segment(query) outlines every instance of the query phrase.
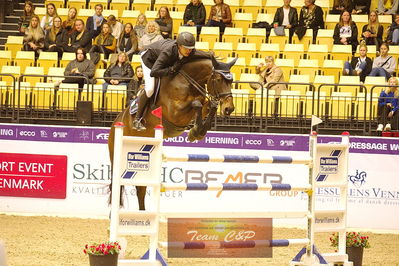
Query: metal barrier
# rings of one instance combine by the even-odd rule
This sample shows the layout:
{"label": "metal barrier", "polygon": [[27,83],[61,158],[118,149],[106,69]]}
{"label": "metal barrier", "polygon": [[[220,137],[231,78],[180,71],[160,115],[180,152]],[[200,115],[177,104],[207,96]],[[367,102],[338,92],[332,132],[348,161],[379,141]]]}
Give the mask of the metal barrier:
{"label": "metal barrier", "polygon": [[[15,97],[10,97],[14,95],[15,95],[16,87],[15,89],[16,83],[16,78],[14,75],[10,74],[4,74],[0,73],[0,78],[3,79],[2,77],[10,77],[12,80],[12,92],[11,94],[7,87],[11,87],[6,84],[5,88],[7,89],[3,92],[3,88],[0,88],[0,117],[11,119],[11,121],[15,121],[16,117],[15,102]],[[11,106],[8,104],[9,100],[10,98],[12,101]]]}

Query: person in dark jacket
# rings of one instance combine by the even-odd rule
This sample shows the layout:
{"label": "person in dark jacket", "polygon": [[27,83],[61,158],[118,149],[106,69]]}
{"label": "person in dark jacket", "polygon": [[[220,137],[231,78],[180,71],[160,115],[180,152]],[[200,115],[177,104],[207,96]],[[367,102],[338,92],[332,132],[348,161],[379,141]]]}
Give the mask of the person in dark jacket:
{"label": "person in dark jacket", "polygon": [[315,4],[315,0],[305,0],[305,4],[301,9],[299,18],[299,22],[298,22],[300,27],[304,27],[307,29],[312,29],[313,31],[313,43],[317,42],[316,41],[317,33],[319,29],[323,29],[324,27],[323,11],[321,7],[316,5]]}
{"label": "person in dark jacket", "polygon": [[138,51],[138,39],[135,31],[134,30],[133,25],[130,23],[126,23],[120,36],[119,37],[117,44],[117,53],[124,52],[128,55],[130,61],[131,59],[132,61],[133,54],[137,53]]}
{"label": "person in dark jacket", "polygon": [[143,74],[143,70],[141,65],[140,65],[135,68],[135,73],[132,80],[130,81],[127,92],[127,100],[126,102],[127,106],[130,105],[131,100],[137,97],[138,94],[140,90],[144,89],[145,83],[144,77]]}
{"label": "person in dark jacket", "polygon": [[353,7],[352,14],[369,14],[370,10],[371,0],[353,0]]}
{"label": "person in dark jacket", "polygon": [[184,25],[189,26],[193,26],[197,27],[197,34],[199,34],[202,26],[205,24],[206,15],[206,11],[204,6],[201,0],[191,0],[191,2],[186,6],[183,18],[184,20]]}
{"label": "person in dark jacket", "polygon": [[159,78],[165,76],[173,76],[178,72],[184,63],[194,58],[210,58],[210,56],[201,51],[195,49],[195,37],[190,32],[181,32],[178,36],[176,40],[164,39],[151,44],[146,47],[141,54],[141,61],[145,82],[145,91],[138,96],[139,99],[138,104],[138,110],[133,123],[133,130],[142,131],[146,129],[141,122],[148,99],[153,95],[155,78]]}
{"label": "person in dark jacket", "polygon": [[[86,52],[84,48],[78,48],[75,53],[76,53],[76,59],[73,60],[69,62],[65,69],[64,74],[66,76],[73,76],[71,77],[67,77],[61,82],[66,83],[77,83],[79,84],[79,88],[82,89],[85,82],[85,79],[79,77],[87,76],[86,77],[90,79],[94,77],[95,71],[95,67],[91,60],[86,59]],[[58,85],[60,84],[56,84],[56,86]]]}
{"label": "person in dark jacket", "polygon": [[173,25],[173,21],[170,15],[169,10],[166,6],[161,6],[158,12],[158,18],[154,21],[159,25],[161,34],[164,39],[171,38],[172,36]]}
{"label": "person in dark jacket", "polygon": [[377,12],[375,11],[371,11],[369,15],[369,17],[368,24],[363,26],[362,33],[362,37],[364,41],[365,41],[367,45],[376,45],[377,49],[378,50],[381,43],[382,43],[383,33],[383,25],[379,24]]}
{"label": "person in dark jacket", "polygon": [[334,31],[333,37],[334,41],[334,44],[345,45],[351,45],[353,54],[356,50],[358,43],[358,30],[356,24],[352,21],[351,14],[350,12],[346,11],[344,11],[340,16],[340,21],[336,25]]}
{"label": "person in dark jacket", "polygon": [[103,5],[101,4],[97,4],[95,7],[95,14],[87,19],[86,26],[87,31],[89,32],[92,39],[96,38],[101,32],[101,28],[104,23],[107,22],[103,15],[102,16],[103,9]]}
{"label": "person in dark jacket", "polygon": [[92,45],[92,39],[90,34],[85,28],[83,20],[79,19],[78,18],[75,22],[75,29],[74,31],[70,31],[64,30],[62,38],[63,47],[63,51],[68,52],[76,52],[77,48],[81,47],[86,49],[84,50],[89,51]]}
{"label": "person in dark jacket", "polygon": [[393,21],[388,30],[387,42],[391,45],[398,45],[399,43],[399,14],[396,14],[395,17],[394,21]]}
{"label": "person in dark jacket", "polygon": [[105,83],[103,83],[103,92],[106,92],[107,90],[108,85],[124,85],[128,86],[128,85],[130,81],[129,79],[123,80],[125,79],[112,79],[115,78],[132,78],[134,74],[132,67],[129,62],[128,57],[126,53],[123,52],[118,54],[118,58],[116,62],[108,67],[104,73],[104,77]]}
{"label": "person in dark jacket", "polygon": [[44,42],[44,48],[46,51],[53,52],[58,52],[59,57],[62,57],[63,50],[62,49],[62,45],[60,45],[62,41],[62,33],[63,31],[62,26],[62,22],[61,18],[57,16],[53,20],[53,24],[51,28],[46,32],[46,34]]}
{"label": "person in dark jacket", "polygon": [[298,23],[298,14],[296,8],[290,6],[291,0],[284,0],[284,4],[283,6],[278,8],[274,17],[273,23],[274,27],[279,26],[284,26],[284,27],[289,29],[290,44],[294,31],[294,30]]}
{"label": "person in dark jacket", "polygon": [[359,57],[352,57],[352,59],[350,63],[347,61],[345,62],[344,67],[343,75],[360,76],[360,80],[363,82],[365,81],[365,77],[369,75],[372,69],[372,64],[373,64],[372,60],[368,57],[367,56],[367,46],[364,42],[360,44],[359,51]]}
{"label": "person in dark jacket", "polygon": [[348,12],[352,13],[353,7],[353,5],[352,0],[334,0],[333,5],[333,7],[331,11],[330,10],[330,14],[340,14],[344,11],[348,11]]}

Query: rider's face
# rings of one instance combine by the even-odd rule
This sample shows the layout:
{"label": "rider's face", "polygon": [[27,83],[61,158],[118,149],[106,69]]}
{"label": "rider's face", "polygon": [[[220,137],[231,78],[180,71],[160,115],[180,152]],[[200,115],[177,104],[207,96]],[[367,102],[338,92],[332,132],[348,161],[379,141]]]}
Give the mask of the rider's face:
{"label": "rider's face", "polygon": [[180,54],[184,56],[184,57],[188,57],[189,56],[193,49],[189,49],[183,46],[178,46],[178,47]]}

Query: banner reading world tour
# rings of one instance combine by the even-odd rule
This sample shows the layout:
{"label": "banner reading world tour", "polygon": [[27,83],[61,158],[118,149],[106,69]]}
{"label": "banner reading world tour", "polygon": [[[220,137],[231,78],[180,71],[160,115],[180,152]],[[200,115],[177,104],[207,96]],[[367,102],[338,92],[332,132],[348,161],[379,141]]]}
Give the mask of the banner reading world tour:
{"label": "banner reading world tour", "polygon": [[[109,128],[66,127],[5,124],[0,124],[0,131],[0,162],[0,212],[25,213],[88,217],[108,217],[109,207],[107,203],[111,170],[107,146]],[[384,230],[399,230],[399,180],[396,174],[399,163],[399,139],[389,138],[351,137],[349,162],[348,191],[348,227]],[[201,192],[169,191],[162,193],[161,209],[169,212],[178,210],[199,211],[296,211],[305,210],[307,206],[307,194],[295,191],[224,192],[210,191]],[[308,167],[299,165],[237,164],[164,162],[161,182],[172,183],[198,182],[211,183],[236,182],[255,182],[259,184],[280,183],[287,183],[300,185],[308,182]],[[237,154],[254,155],[302,155],[308,151],[308,135],[211,132],[201,141],[190,143],[184,135],[163,141],[165,152],[180,153]],[[54,182],[47,191],[38,178],[38,184],[14,181],[14,188],[10,187],[10,174],[18,176],[24,174],[14,167],[12,173],[4,165],[11,162],[10,158],[17,158],[22,164],[22,170],[38,168],[43,173],[35,173],[50,182],[50,176],[54,177]],[[340,192],[339,188],[318,188],[316,204],[321,207],[337,204]],[[137,203],[134,187],[128,187],[124,195],[127,208],[137,208]],[[318,142],[340,142],[340,136],[318,136]],[[148,188],[147,199],[151,196],[152,191]],[[149,200],[146,205],[151,208]],[[50,167],[51,163],[57,168]]]}

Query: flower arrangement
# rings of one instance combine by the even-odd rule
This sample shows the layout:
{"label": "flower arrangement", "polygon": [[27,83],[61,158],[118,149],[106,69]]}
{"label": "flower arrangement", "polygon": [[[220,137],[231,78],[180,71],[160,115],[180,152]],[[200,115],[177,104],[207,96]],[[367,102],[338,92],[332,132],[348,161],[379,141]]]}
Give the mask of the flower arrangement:
{"label": "flower arrangement", "polygon": [[82,251],[86,254],[95,255],[105,255],[112,254],[110,255],[118,254],[121,249],[121,247],[118,242],[105,242],[107,243],[102,243],[100,244],[94,243],[90,245],[86,244],[84,250]]}
{"label": "flower arrangement", "polygon": [[[347,232],[346,235],[346,247],[357,247],[370,248],[369,237],[356,232]],[[330,238],[331,246],[336,247],[338,247],[339,238],[337,233],[333,233],[331,237]]]}

